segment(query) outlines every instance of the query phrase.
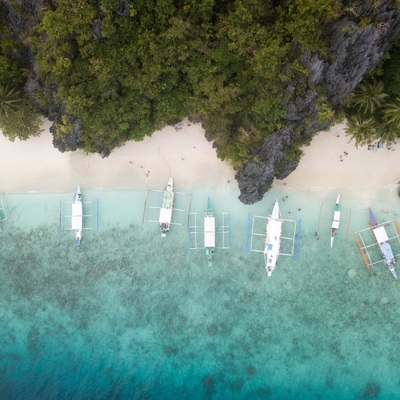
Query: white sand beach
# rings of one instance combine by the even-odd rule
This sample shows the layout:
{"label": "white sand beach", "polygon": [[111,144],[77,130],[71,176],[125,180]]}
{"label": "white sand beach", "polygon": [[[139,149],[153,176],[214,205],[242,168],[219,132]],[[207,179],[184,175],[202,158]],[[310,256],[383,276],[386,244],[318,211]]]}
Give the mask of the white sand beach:
{"label": "white sand beach", "polygon": [[[81,151],[61,153],[53,147],[51,135],[49,131],[50,122],[46,121],[43,125],[44,131],[41,136],[24,141],[10,142],[0,134],[0,166],[2,173],[0,179],[0,191],[7,192],[36,191],[72,191],[78,183],[83,187],[102,188],[162,188],[166,183],[169,176],[173,176],[176,183],[182,187],[189,187],[196,184],[234,184],[234,172],[228,164],[218,159],[211,143],[206,140],[202,126],[183,121],[179,129],[169,126],[147,138],[142,142],[130,142],[115,150],[107,159],[95,154],[86,155]],[[338,124],[326,132],[321,132],[314,137],[310,146],[304,147],[304,153],[299,166],[289,177],[282,181],[275,180],[275,185],[284,185],[294,188],[316,189],[353,188],[373,188],[396,184],[400,179],[400,143],[390,149],[384,148],[371,151],[364,147],[355,148],[354,143],[349,141],[344,132],[344,124]]]}
{"label": "white sand beach", "polygon": [[303,148],[304,154],[297,169],[285,179],[281,181],[275,181],[277,185],[285,185],[293,188],[297,187],[318,190],[327,190],[341,188],[373,190],[379,187],[394,186],[400,181],[400,143],[394,144],[388,149],[386,145],[382,148],[368,150],[368,146],[360,146],[356,148],[353,141],[349,142],[350,138],[344,133],[345,123],[333,126],[329,131],[319,133],[315,135],[310,145]]}
{"label": "white sand beach", "polygon": [[109,157],[103,158],[97,154],[86,154],[81,151],[60,153],[52,144],[52,137],[49,131],[50,121],[43,123],[43,132],[41,136],[23,141],[10,142],[0,134],[0,167],[3,172],[0,178],[0,191],[6,192],[27,191],[72,191],[79,183],[82,187],[101,188],[163,188],[171,175],[178,186],[189,187],[194,184],[214,183],[219,184],[230,182],[234,185],[234,172],[228,164],[218,159],[211,143],[206,140],[201,126],[184,121],[179,125],[179,129],[169,126],[140,142],[130,142],[112,152]]}

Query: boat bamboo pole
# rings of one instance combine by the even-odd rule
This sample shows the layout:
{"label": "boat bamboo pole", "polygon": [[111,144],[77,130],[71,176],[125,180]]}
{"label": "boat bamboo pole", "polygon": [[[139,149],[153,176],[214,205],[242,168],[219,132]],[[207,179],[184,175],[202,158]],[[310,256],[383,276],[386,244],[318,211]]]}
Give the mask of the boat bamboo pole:
{"label": "boat bamboo pole", "polygon": [[189,207],[188,210],[187,225],[187,232],[189,229],[189,222],[190,214],[192,199],[192,194],[190,193]]}
{"label": "boat bamboo pole", "polygon": [[354,231],[353,230],[353,234],[359,249],[363,258],[367,269],[369,269],[369,264],[367,259],[363,251],[360,243]]}
{"label": "boat bamboo pole", "polygon": [[299,255],[299,247],[301,235],[300,228],[301,230],[301,219],[298,220],[297,232],[296,239],[295,256],[294,258],[297,260]]}
{"label": "boat bamboo pole", "polygon": [[96,206],[96,232],[100,231],[99,230],[99,199],[97,199]]}
{"label": "boat bamboo pole", "polygon": [[396,229],[399,235],[400,235],[400,227],[396,219],[394,219],[394,223],[396,227]]}
{"label": "boat bamboo pole", "polygon": [[228,218],[228,247],[230,250],[231,246],[231,232],[230,228],[231,224],[230,219],[230,213],[227,214]]}
{"label": "boat bamboo pole", "polygon": [[322,202],[320,209],[318,220],[317,228],[316,231],[319,232],[320,221],[322,210],[323,204]]}
{"label": "boat bamboo pole", "polygon": [[346,237],[346,241],[348,238],[349,228],[351,217],[351,210],[352,209],[348,210],[347,217],[347,222]]}
{"label": "boat bamboo pole", "polygon": [[148,194],[149,193],[147,190],[146,195],[144,206],[144,209],[142,219],[142,225],[144,222],[145,214],[147,202]]}
{"label": "boat bamboo pole", "polygon": [[246,254],[249,249],[249,237],[251,221],[251,214],[249,211],[248,213],[246,227],[246,234],[244,248],[244,253]]}

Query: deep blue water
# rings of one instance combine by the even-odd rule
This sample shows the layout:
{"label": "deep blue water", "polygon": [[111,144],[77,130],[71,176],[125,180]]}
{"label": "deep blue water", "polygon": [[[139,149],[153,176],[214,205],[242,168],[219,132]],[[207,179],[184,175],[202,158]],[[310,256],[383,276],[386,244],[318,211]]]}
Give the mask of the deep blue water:
{"label": "deep blue water", "polygon": [[[142,222],[145,193],[140,191],[83,190],[85,200],[99,202],[99,230],[85,231],[81,247],[75,247],[73,233],[60,230],[60,202],[69,201],[73,194],[59,193],[3,194],[9,219],[2,226],[0,264],[0,399],[342,399],[394,399],[400,391],[399,316],[399,284],[382,265],[367,271],[351,233],[367,226],[369,205],[373,206],[379,220],[393,218],[400,209],[400,201],[393,191],[387,190],[367,200],[349,192],[342,194],[343,222],[333,250],[329,245],[330,221],[337,193],[296,193],[273,189],[262,202],[250,207],[240,205],[235,190],[221,191],[208,187],[193,190],[191,210],[202,212],[211,193],[215,211],[229,211],[231,215],[231,250],[216,250],[213,268],[208,268],[204,250],[190,251],[186,226],[173,226],[167,238],[162,239],[157,224]],[[244,251],[247,215],[267,215],[275,199],[279,197],[284,216],[302,220],[299,258],[282,257],[271,279],[265,275],[262,254]],[[320,241],[313,235],[318,230]]]}

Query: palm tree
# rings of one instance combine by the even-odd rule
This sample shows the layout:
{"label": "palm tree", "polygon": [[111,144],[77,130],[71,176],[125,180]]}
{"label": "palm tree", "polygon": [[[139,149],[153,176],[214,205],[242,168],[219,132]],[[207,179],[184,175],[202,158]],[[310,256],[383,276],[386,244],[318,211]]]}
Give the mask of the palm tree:
{"label": "palm tree", "polygon": [[390,143],[396,141],[400,136],[400,131],[397,129],[395,129],[391,126],[387,127],[385,127],[380,131],[378,136],[377,137],[380,142],[386,143]]}
{"label": "palm tree", "polygon": [[356,148],[358,148],[358,145],[364,145],[373,141],[376,137],[376,127],[373,118],[367,118],[363,117],[359,114],[348,117],[347,123],[347,127],[345,128],[346,136],[351,136],[349,141],[354,140]]}
{"label": "palm tree", "polygon": [[384,100],[388,95],[384,91],[384,86],[382,81],[373,80],[371,81],[365,81],[360,84],[354,91],[350,99],[350,107],[357,108],[359,112],[367,114],[372,114],[378,110],[383,104]]}
{"label": "palm tree", "polygon": [[392,125],[398,129],[400,129],[400,98],[398,97],[394,103],[390,103],[386,105],[385,106],[383,112],[383,119],[385,124],[388,125]]}
{"label": "palm tree", "polygon": [[21,92],[12,87],[4,86],[0,86],[0,117],[9,117],[13,113],[20,109],[23,105],[23,100],[21,96]]}

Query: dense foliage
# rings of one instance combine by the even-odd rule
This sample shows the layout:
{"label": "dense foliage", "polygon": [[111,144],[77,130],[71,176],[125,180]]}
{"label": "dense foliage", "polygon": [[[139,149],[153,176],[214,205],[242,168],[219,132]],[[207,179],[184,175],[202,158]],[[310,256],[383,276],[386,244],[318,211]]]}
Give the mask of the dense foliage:
{"label": "dense foliage", "polygon": [[393,47],[387,59],[385,60],[365,78],[349,97],[345,113],[348,121],[347,134],[354,141],[356,146],[371,143],[376,140],[388,143],[394,142],[400,138],[400,40]]}
{"label": "dense foliage", "polygon": [[[15,93],[22,93],[21,88],[27,77],[36,82],[36,89],[29,92],[35,106],[55,121],[55,138],[65,144],[66,149],[72,149],[69,137],[75,129],[77,146],[89,152],[98,152],[105,155],[128,140],[139,140],[168,124],[174,124],[186,116],[203,124],[209,137],[215,140],[219,155],[239,168],[250,159],[251,153],[266,137],[284,126],[288,106],[296,95],[308,92],[307,84],[297,84],[294,89],[288,84],[298,76],[297,82],[307,82],[307,72],[300,59],[306,50],[325,56],[327,52],[326,26],[351,11],[338,0],[43,0],[0,0],[0,19],[9,21],[11,11],[26,21],[25,26],[16,32],[2,24],[0,55],[0,71],[8,75],[0,83],[5,92],[15,89]],[[29,117],[30,125],[19,117],[20,126],[7,126],[3,112],[1,126],[12,139],[19,129],[22,138],[38,132],[37,117],[22,94],[15,111]],[[333,119],[334,113],[321,91],[316,112],[323,124]],[[288,157],[300,158],[298,146],[308,140],[295,128]],[[399,64],[394,62],[390,68],[396,70]],[[16,57],[25,52],[27,57]]]}
{"label": "dense foliage", "polygon": [[35,110],[33,105],[23,91],[24,75],[24,70],[18,67],[17,63],[4,55],[0,55],[0,128],[5,136],[13,141],[17,138],[24,140],[32,136],[37,136],[40,132],[40,125],[41,121],[39,113]]}

